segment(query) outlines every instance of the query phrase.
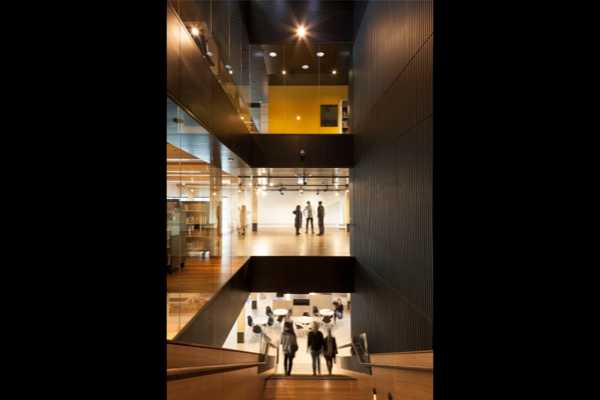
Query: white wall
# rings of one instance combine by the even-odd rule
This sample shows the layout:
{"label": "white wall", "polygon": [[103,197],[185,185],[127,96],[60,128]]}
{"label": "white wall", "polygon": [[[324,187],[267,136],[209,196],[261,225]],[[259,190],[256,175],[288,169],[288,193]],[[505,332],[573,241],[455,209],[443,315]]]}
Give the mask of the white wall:
{"label": "white wall", "polygon": [[[315,192],[305,192],[301,195],[297,192],[284,192],[283,196],[277,191],[269,191],[264,194],[259,194],[258,203],[258,226],[283,226],[292,227],[294,223],[294,214],[291,213],[295,209],[296,205],[300,205],[302,209],[306,206],[306,201],[310,201],[313,208],[313,214],[315,230],[317,230],[317,211],[318,201],[322,201],[325,208],[325,225],[332,226],[343,225],[344,199],[344,192],[338,192],[340,196],[335,196],[335,192],[320,192],[318,197]],[[303,216],[303,228],[304,226],[305,216]]]}

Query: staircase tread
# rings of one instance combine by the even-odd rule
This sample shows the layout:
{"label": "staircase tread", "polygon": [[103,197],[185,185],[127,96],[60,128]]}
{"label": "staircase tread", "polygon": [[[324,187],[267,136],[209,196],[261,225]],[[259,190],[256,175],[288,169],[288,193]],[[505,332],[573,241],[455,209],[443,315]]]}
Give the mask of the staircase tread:
{"label": "staircase tread", "polygon": [[343,375],[319,375],[315,376],[311,374],[293,374],[289,376],[282,374],[273,374],[267,379],[282,380],[357,380],[354,378],[349,376]]}

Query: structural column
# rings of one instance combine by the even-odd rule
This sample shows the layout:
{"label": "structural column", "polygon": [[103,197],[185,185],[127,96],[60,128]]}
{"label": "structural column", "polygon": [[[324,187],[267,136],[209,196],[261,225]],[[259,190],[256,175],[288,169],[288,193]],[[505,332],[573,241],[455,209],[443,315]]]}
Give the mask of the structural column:
{"label": "structural column", "polygon": [[347,190],[345,193],[344,206],[344,224],[348,232],[350,229],[350,194]]}
{"label": "structural column", "polygon": [[252,230],[253,232],[257,232],[258,220],[258,191],[256,186],[252,192]]}

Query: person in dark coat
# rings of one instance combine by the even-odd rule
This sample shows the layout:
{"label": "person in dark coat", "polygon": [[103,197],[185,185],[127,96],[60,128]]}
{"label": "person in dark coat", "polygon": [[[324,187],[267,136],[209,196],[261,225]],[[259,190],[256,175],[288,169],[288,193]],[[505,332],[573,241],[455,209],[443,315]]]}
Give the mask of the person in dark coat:
{"label": "person in dark coat", "polygon": [[285,375],[291,375],[293,359],[298,348],[296,336],[293,327],[293,323],[286,322],[284,326],[280,341],[284,355],[284,363]]}
{"label": "person in dark coat", "polygon": [[320,236],[324,234],[324,212],[325,214],[324,208],[322,204],[322,201],[319,201],[317,209],[318,225],[319,231],[318,236]]}
{"label": "person in dark coat", "polygon": [[337,352],[337,345],[335,337],[333,337],[331,333],[331,329],[328,329],[328,334],[324,341],[324,358],[325,358],[329,374],[332,375],[332,368],[335,361],[336,356]]}
{"label": "person in dark coat", "polygon": [[296,208],[293,212],[294,215],[295,213],[295,223],[296,235],[300,235],[300,231],[302,224],[302,212],[300,204],[299,206],[298,204]]}
{"label": "person in dark coat", "polygon": [[320,357],[323,351],[324,345],[325,344],[323,334],[319,330],[318,323],[314,322],[311,330],[308,335],[307,341],[307,353],[310,349],[312,359],[312,363],[313,375],[321,374],[320,363]]}

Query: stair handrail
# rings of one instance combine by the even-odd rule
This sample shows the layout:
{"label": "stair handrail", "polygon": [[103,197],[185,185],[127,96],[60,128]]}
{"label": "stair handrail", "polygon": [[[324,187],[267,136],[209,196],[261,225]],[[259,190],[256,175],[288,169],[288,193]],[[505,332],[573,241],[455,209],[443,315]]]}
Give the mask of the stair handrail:
{"label": "stair handrail", "polygon": [[[369,368],[369,369],[374,367],[379,368],[401,369],[403,370],[426,371],[433,371],[433,367],[408,366],[388,364],[382,364],[367,362],[363,362],[362,358],[355,344],[352,342],[338,347],[338,349],[346,348],[351,347],[354,351],[353,357],[354,356],[358,357],[359,365]],[[364,352],[362,353],[368,356],[368,353]]]}
{"label": "stair handrail", "polygon": [[[264,353],[252,353],[263,357],[262,361],[239,363],[229,363],[212,365],[208,365],[192,367],[185,367],[167,368],[167,381],[183,379],[223,372],[231,371],[235,370],[262,366],[267,364],[266,358],[270,347],[275,348],[277,352],[276,355],[276,366],[279,360],[279,347],[274,345],[270,337],[262,332],[266,345]],[[238,351],[240,350],[232,349],[219,348],[212,346],[208,346],[189,343],[180,343],[168,340],[167,343],[169,344],[189,346],[207,348],[224,350],[229,351]],[[252,352],[241,351],[246,353],[250,353]]]}

